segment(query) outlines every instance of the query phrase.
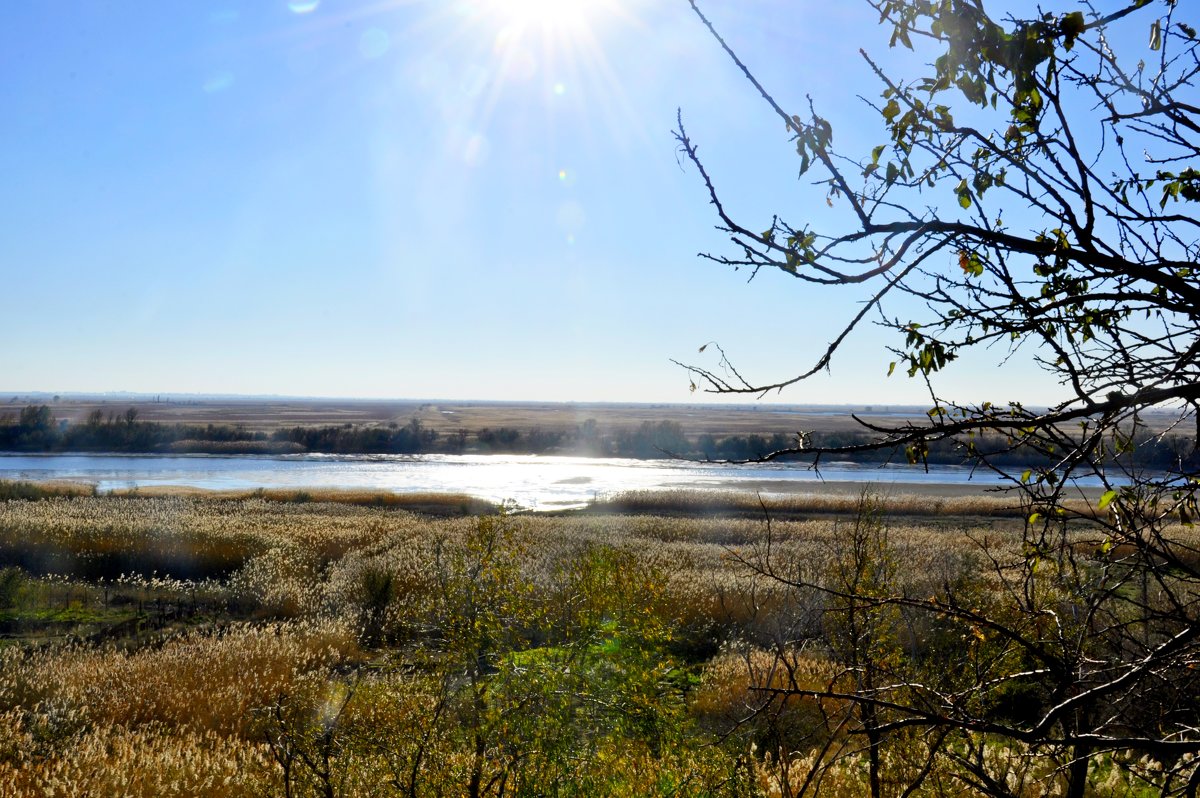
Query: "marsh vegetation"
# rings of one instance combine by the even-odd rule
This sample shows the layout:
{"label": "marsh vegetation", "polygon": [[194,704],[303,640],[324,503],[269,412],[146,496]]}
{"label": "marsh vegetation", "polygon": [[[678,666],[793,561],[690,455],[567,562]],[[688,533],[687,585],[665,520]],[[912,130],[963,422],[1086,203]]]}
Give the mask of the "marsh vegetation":
{"label": "marsh vegetation", "polygon": [[[924,767],[924,794],[978,794],[963,760],[1022,795],[1056,794],[1069,753],[980,735],[938,742],[904,729],[864,737],[862,710],[850,701],[804,694],[845,691],[865,672],[893,690],[903,674],[954,674],[972,662],[1016,667],[1002,643],[955,619],[898,613],[867,601],[849,604],[808,588],[811,583],[855,585],[850,594],[969,595],[999,615],[1009,604],[1006,567],[1024,560],[1021,510],[997,500],[948,500],[937,506],[904,496],[883,507],[850,498],[768,505],[715,517],[697,495],[630,496],[622,514],[602,505],[582,514],[432,516],[397,508],[361,495],[93,496],[46,488],[36,498],[14,488],[0,505],[0,629],[0,795],[621,795],[791,796],[819,775],[821,795],[861,795],[872,778],[899,786]],[[1113,754],[1092,767],[1097,794],[1126,794],[1163,775],[1157,760]],[[990,697],[998,720],[1028,711],[1047,697],[1008,689]],[[1104,557],[1084,530],[1071,541],[1080,558],[1101,567]],[[670,504],[673,517],[634,512]]]}

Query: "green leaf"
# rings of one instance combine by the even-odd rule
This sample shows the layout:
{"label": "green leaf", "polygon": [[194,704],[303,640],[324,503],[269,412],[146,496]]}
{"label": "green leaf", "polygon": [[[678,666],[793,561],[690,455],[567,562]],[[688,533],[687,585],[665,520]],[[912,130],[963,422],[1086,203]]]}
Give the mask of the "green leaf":
{"label": "green leaf", "polygon": [[1021,483],[1026,484],[1028,483],[1032,475],[1032,472],[1029,468],[1023,471],[1020,479]]}
{"label": "green leaf", "polygon": [[955,190],[960,206],[965,209],[970,208],[971,204],[970,190],[967,185],[967,181],[964,177],[956,187]]}
{"label": "green leaf", "polygon": [[1156,51],[1160,49],[1162,45],[1161,28],[1161,24],[1160,20],[1155,20],[1151,26],[1150,39],[1149,43],[1150,49]]}
{"label": "green leaf", "polygon": [[897,363],[894,361],[890,363],[887,374],[890,377],[893,373],[896,367]]}
{"label": "green leaf", "polygon": [[1028,518],[1028,523],[1031,525],[1035,524],[1040,518],[1041,514],[1037,512],[1033,512]]}
{"label": "green leaf", "polygon": [[1113,490],[1109,490],[1102,495],[1098,504],[1098,509],[1103,510],[1117,497],[1117,491]]}

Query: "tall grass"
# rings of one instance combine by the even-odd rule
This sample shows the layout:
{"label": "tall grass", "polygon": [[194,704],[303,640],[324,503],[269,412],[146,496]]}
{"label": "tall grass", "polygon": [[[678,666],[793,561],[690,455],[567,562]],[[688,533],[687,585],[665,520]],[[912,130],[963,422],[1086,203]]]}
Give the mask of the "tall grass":
{"label": "tall grass", "polygon": [[62,481],[36,482],[0,480],[0,501],[23,500],[42,500],[52,498],[83,496],[96,496],[96,486],[92,484]]}
{"label": "tall grass", "polygon": [[[240,611],[115,644],[0,645],[0,796],[86,795],[322,795],[337,777],[336,796],[464,794],[472,772],[513,773],[506,795],[778,796],[798,787],[789,775],[811,764],[815,744],[833,738],[840,706],[831,701],[789,700],[775,714],[757,714],[763,685],[783,685],[774,653],[821,613],[797,591],[760,573],[765,564],[821,571],[837,561],[852,497],[771,498],[769,536],[759,499],[680,494],[621,497],[637,514],[524,515],[503,517],[504,536],[481,535],[496,520],[422,515],[373,500],[376,494],[251,494],[79,497],[0,501],[0,567],[22,565],[19,595],[84,610],[109,602],[110,573],[149,602],[200,588]],[[905,594],[926,595],[967,572],[984,581],[990,562],[1020,561],[1023,520],[970,496],[931,509],[928,496],[894,497],[888,534]],[[828,650],[791,651],[787,677],[816,687],[842,677]],[[831,768],[822,796],[863,794],[863,761],[850,752]],[[1179,539],[1195,544],[1197,532],[1178,529]],[[646,510],[684,507],[669,518]],[[462,648],[473,634],[481,651]],[[741,508],[723,516],[712,507]],[[486,649],[513,640],[507,651]]]}
{"label": "tall grass", "polygon": [[413,492],[399,493],[382,490],[322,488],[224,490],[209,490],[184,486],[143,486],[138,488],[116,489],[108,495],[127,498],[156,497],[206,498],[240,501],[256,499],[270,502],[291,503],[325,503],[397,509],[433,516],[459,516],[491,514],[499,509],[494,503],[465,494],[442,492]]}
{"label": "tall grass", "polygon": [[[620,493],[592,501],[588,511],[604,514],[611,513],[675,516],[731,515],[762,518],[766,514],[777,516],[813,514],[851,514],[860,500],[857,492],[816,491],[790,494],[757,494],[740,491],[666,490],[646,490]],[[994,518],[1022,517],[1023,508],[1014,497],[1001,494],[942,496],[914,492],[882,495],[879,499],[882,509],[890,515],[914,517],[967,516]]]}

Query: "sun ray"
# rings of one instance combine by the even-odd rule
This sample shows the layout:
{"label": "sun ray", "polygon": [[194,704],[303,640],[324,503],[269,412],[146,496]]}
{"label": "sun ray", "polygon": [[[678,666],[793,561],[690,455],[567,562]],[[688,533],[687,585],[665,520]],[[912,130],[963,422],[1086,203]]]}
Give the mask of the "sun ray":
{"label": "sun ray", "polygon": [[[619,46],[622,28],[640,28],[633,7],[638,0],[473,0],[467,24],[493,30],[493,57],[497,67],[479,110],[479,121],[486,125],[501,99],[512,91],[528,91],[533,85],[557,105],[594,120],[585,130],[602,132],[623,142],[631,136],[642,141],[649,137],[642,120],[632,109],[625,90],[607,55]],[[555,113],[548,100],[546,110],[549,117]]]}

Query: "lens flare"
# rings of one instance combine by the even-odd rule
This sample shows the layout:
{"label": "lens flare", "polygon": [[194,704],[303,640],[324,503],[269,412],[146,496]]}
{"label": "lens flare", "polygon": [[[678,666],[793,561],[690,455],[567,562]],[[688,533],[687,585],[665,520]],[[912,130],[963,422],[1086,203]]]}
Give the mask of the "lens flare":
{"label": "lens flare", "polygon": [[359,51],[364,58],[371,59],[378,58],[384,55],[390,47],[390,35],[382,29],[373,27],[362,33],[359,40]]}

